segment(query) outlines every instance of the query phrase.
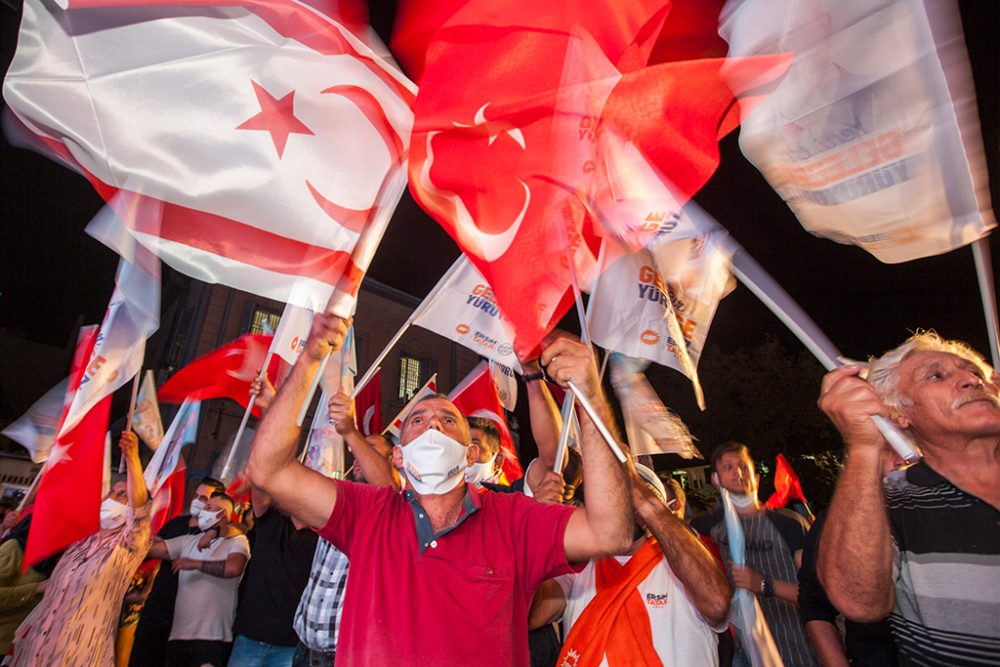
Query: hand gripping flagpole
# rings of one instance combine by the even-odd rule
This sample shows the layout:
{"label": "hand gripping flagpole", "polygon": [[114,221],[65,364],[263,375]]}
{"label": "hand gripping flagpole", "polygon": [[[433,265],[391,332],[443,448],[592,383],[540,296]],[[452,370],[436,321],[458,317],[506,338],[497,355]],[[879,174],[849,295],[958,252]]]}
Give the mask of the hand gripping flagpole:
{"label": "hand gripping flagpole", "polygon": [[990,351],[993,368],[1000,371],[1000,342],[998,342],[998,320],[995,287],[992,269],[989,245],[989,236],[976,240],[972,245],[972,248],[986,321],[990,347]]}
{"label": "hand gripping flagpole", "polygon": [[[731,269],[734,275],[775,315],[782,321],[829,372],[842,365],[839,352],[836,347],[815,323],[773,278],[729,235],[725,234],[722,243],[731,254]],[[878,429],[900,457],[909,463],[918,460],[921,455],[896,426],[880,415],[872,415],[872,419]]]}

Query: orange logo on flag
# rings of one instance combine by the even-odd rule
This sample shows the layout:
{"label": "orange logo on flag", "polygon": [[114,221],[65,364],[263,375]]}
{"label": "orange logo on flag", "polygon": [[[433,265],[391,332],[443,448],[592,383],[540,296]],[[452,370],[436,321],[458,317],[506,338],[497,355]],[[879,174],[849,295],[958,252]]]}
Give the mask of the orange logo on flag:
{"label": "orange logo on flag", "polygon": [[467,334],[470,330],[469,324],[461,323],[456,326],[456,331],[460,334]]}
{"label": "orange logo on flag", "polygon": [[649,329],[645,329],[639,336],[640,342],[647,345],[654,345],[659,342],[661,336],[654,331]]}

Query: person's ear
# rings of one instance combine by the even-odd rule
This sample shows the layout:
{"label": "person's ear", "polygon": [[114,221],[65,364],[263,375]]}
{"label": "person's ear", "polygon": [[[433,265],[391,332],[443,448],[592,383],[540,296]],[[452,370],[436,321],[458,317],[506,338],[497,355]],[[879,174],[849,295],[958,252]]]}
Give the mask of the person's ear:
{"label": "person's ear", "polygon": [[480,455],[480,449],[479,445],[475,443],[470,443],[466,449],[466,457],[467,467],[471,466],[478,462]]}
{"label": "person's ear", "polygon": [[399,470],[402,470],[403,466],[402,449],[401,445],[394,445],[392,451],[391,458],[392,466]]}
{"label": "person's ear", "polygon": [[904,430],[909,428],[911,424],[910,420],[904,415],[900,412],[893,410],[890,416],[890,420],[899,428]]}

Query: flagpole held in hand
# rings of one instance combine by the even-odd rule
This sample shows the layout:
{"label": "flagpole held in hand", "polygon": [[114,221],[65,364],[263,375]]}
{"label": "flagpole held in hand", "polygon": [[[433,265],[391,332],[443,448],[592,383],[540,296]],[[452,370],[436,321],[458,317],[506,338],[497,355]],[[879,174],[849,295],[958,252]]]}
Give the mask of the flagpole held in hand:
{"label": "flagpole held in hand", "polygon": [[[126,424],[125,431],[131,430],[134,416],[135,405],[142,373],[141,367],[135,375],[133,382]],[[119,475],[125,472],[125,461],[124,457],[120,457],[118,471]]]}
{"label": "flagpole held in hand", "polygon": [[562,423],[553,472],[561,473],[562,471],[569,439],[569,435],[571,430],[575,401],[573,392],[567,392],[564,396],[561,411]]}
{"label": "flagpole held in hand", "polygon": [[[782,321],[829,372],[842,365],[839,360],[840,354],[836,347],[814,322],[774,279],[730,236],[726,235],[722,242],[731,253],[731,271],[768,309]],[[878,429],[900,457],[909,463],[918,460],[921,455],[897,427],[882,416],[872,415],[872,419]]]}
{"label": "flagpole held in hand", "polygon": [[1000,342],[998,342],[998,318],[993,275],[991,263],[988,236],[971,243],[987,326],[992,364],[994,368],[1000,370]]}
{"label": "flagpole held in hand", "polygon": [[617,458],[622,464],[626,463],[627,458],[620,448],[618,444],[589,401],[572,381],[568,381],[567,386],[593,422],[602,436]]}
{"label": "flagpole held in hand", "polygon": [[[232,447],[231,447],[222,471],[222,477],[225,479],[234,459],[236,449],[240,441],[247,426],[249,418],[256,403],[258,393],[254,392],[251,396],[234,438]],[[259,380],[263,381],[266,371],[269,366],[272,357],[275,338],[272,338],[272,342],[266,355],[258,376]]]}

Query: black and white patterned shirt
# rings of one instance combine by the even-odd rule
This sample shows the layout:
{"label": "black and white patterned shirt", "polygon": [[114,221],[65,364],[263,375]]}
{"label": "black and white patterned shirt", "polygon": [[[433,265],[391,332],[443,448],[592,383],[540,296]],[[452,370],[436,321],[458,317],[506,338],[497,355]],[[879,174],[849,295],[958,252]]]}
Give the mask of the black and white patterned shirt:
{"label": "black and white patterned shirt", "polygon": [[320,537],[314,555],[308,584],[304,590],[295,614],[294,628],[301,642],[311,650],[328,652],[335,650],[336,646],[349,565],[348,558],[328,541]]}

